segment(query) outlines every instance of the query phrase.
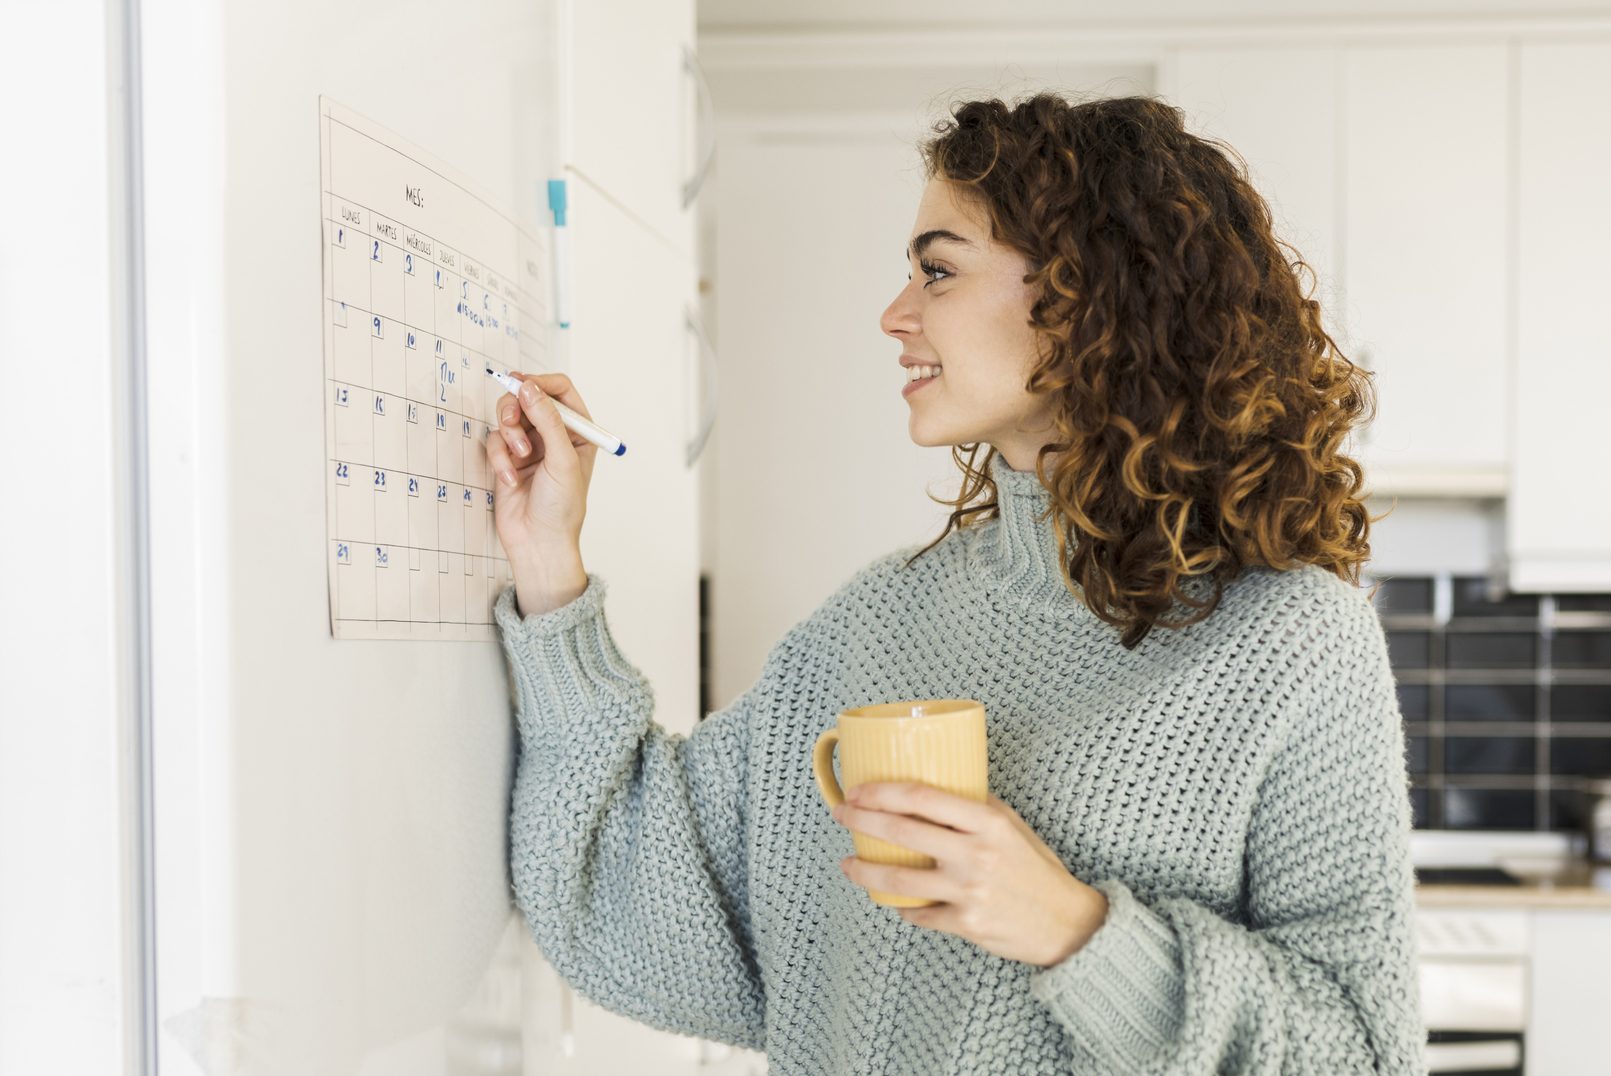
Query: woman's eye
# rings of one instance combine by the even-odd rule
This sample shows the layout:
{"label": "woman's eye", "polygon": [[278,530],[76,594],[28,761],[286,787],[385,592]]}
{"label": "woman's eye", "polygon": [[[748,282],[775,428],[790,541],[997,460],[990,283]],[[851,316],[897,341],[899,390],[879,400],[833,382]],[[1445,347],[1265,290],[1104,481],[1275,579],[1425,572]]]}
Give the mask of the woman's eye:
{"label": "woman's eye", "polygon": [[[942,274],[947,278],[952,275],[949,271],[941,268],[931,263],[926,262],[920,262],[920,268],[925,275],[932,275],[936,273]],[[933,279],[924,284],[925,289],[931,283],[935,282]]]}

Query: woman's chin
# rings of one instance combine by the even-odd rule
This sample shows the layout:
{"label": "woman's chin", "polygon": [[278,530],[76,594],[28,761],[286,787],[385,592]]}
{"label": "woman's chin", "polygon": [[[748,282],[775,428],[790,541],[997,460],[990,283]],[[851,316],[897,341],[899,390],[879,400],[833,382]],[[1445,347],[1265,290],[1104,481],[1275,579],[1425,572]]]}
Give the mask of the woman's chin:
{"label": "woman's chin", "polygon": [[915,414],[909,424],[909,436],[913,443],[921,447],[946,447],[969,443],[978,438],[970,438],[956,435],[955,431],[939,430],[933,424],[920,422]]}

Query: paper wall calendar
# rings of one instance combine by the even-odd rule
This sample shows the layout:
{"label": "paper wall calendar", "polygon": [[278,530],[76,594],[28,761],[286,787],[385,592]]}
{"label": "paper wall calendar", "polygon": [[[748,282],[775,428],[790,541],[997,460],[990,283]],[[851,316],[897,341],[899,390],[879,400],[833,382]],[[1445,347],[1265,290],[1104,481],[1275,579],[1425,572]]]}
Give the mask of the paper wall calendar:
{"label": "paper wall calendar", "polygon": [[512,575],[493,526],[492,478],[484,447],[501,390],[484,369],[547,371],[549,270],[546,235],[531,232],[457,171],[397,136],[325,98],[320,99],[327,537],[331,632],[340,639],[493,639],[491,604]]}

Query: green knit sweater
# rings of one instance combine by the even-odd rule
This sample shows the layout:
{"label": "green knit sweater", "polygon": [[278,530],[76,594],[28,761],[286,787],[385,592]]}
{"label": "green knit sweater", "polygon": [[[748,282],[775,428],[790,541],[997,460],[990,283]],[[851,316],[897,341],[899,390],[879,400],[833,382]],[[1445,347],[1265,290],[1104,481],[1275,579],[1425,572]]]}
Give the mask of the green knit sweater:
{"label": "green knit sweater", "polygon": [[[590,573],[585,593],[561,608],[522,619],[507,588],[495,614],[516,687],[520,750],[511,810],[510,867],[517,903],[543,954],[578,991],[605,1007],[659,1028],[766,1050],[771,1073],[1413,1073],[1425,1069],[1411,924],[1410,818],[1400,715],[1380,621],[1361,590],[1316,567],[1244,572],[1209,619],[1185,629],[1156,629],[1133,651],[1064,588],[1040,481],[994,458],[1000,517],[954,533],[907,568],[914,545],[875,560],[782,637],[751,688],[684,737],[654,724],[652,687],[613,641],[604,613],[605,581]],[[987,709],[990,785],[1078,876],[1108,897],[1108,919],[1083,948],[1046,970],[995,956],[958,937],[906,923],[839,872],[852,840],[819,800],[808,763],[813,740],[847,707],[915,697],[976,697]]]}

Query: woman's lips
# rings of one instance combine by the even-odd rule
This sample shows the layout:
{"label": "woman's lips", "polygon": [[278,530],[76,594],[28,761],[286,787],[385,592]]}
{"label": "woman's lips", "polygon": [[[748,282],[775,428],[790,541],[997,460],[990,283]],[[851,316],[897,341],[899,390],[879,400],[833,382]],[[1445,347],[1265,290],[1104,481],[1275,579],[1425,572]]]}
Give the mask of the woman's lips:
{"label": "woman's lips", "polygon": [[923,386],[931,382],[939,379],[943,373],[929,377],[925,377],[909,382],[903,387],[902,392],[903,397],[908,396]]}

